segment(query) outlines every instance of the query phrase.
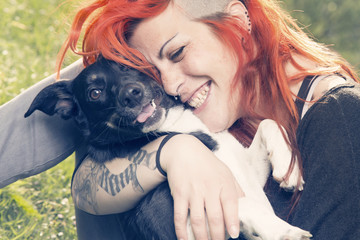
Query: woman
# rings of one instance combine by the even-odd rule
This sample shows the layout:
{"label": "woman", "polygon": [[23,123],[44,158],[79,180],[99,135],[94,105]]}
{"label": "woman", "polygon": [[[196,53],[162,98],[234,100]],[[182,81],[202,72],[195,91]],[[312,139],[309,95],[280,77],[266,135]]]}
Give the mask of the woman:
{"label": "woman", "polygon": [[[356,239],[360,238],[359,221],[359,163],[360,151],[358,106],[360,93],[358,85],[353,82],[358,80],[348,64],[331,51],[309,39],[283,11],[275,2],[262,0],[237,1],[187,1],[183,0],[165,1],[114,1],[109,0],[96,2],[82,9],[76,17],[69,40],[64,46],[60,62],[69,45],[74,51],[83,23],[95,9],[97,14],[91,15],[83,44],[84,65],[91,64],[99,53],[106,57],[135,67],[153,76],[162,82],[168,94],[180,97],[182,101],[192,107],[196,115],[213,131],[221,131],[229,128],[244,145],[249,144],[259,121],[265,118],[274,119],[286,129],[293,154],[303,161],[305,188],[296,205],[292,204],[289,195],[279,190],[270,179],[266,190],[277,214],[287,219],[292,224],[310,231],[316,239]],[[240,228],[236,213],[238,197],[242,197],[242,192],[226,167],[211,154],[198,140],[186,135],[177,135],[169,140],[161,150],[160,163],[167,175],[174,202],[175,226],[178,239],[186,239],[185,221],[189,209],[193,229],[197,239],[206,239],[205,210],[209,221],[211,237],[223,239],[225,229],[235,238]],[[108,169],[115,174],[123,171],[125,165],[136,164],[129,159],[113,161],[105,165],[96,165],[89,158],[83,161],[75,174],[72,190],[75,202],[79,208],[91,213],[106,214],[122,212],[132,208],[146,193],[166,179],[158,170],[152,167],[155,160],[151,157],[149,165],[139,165],[137,175],[144,192],[137,192],[130,186],[112,197],[103,190],[97,176]],[[138,150],[151,154],[156,151],[163,138],[158,138]],[[85,229],[83,217],[93,218],[78,210],[79,229]],[[297,113],[298,98],[311,100]],[[313,83],[309,93],[303,95],[303,90],[308,82]],[[105,225],[112,224],[114,228],[102,226],[107,229],[117,228],[115,223],[107,220]]]}
{"label": "woman", "polygon": [[[358,200],[359,194],[359,154],[360,140],[353,131],[360,125],[358,118],[360,111],[353,108],[359,103],[359,88],[352,82],[359,80],[346,62],[325,47],[309,39],[274,1],[251,0],[247,1],[99,1],[80,11],[75,20],[70,37],[63,52],[70,46],[74,51],[82,25],[87,17],[91,23],[85,32],[82,55],[86,64],[92,63],[99,53],[110,59],[127,64],[146,72],[161,81],[167,93],[180,98],[186,104],[193,108],[193,112],[214,132],[230,129],[243,144],[248,145],[259,121],[265,118],[273,119],[286,128],[293,155],[303,160],[305,189],[296,205],[289,204],[289,194],[282,192],[270,181],[266,189],[277,213],[285,218],[293,205],[289,218],[290,223],[308,230],[314,235],[314,239],[354,239],[360,234],[353,222],[358,222],[359,206]],[[239,234],[236,199],[243,194],[227,169],[196,140],[189,136],[178,135],[165,144],[161,153],[161,167],[165,170],[174,200],[175,226],[177,238],[186,239],[186,217],[189,209],[193,229],[197,239],[206,239],[204,208],[209,219],[211,238],[223,238],[225,228],[234,238]],[[89,177],[89,173],[99,174],[107,168],[115,172],[121,171],[124,161],[113,162],[105,166],[93,166],[90,159],[83,162],[75,175],[73,193],[77,206],[91,213],[106,214],[127,210],[152,188],[164,180],[156,169],[151,172],[145,165],[137,174],[145,191],[141,193],[129,188],[129,192],[121,192],[114,198],[102,190],[98,179]],[[156,151],[162,139],[158,139],[141,149],[149,152]],[[81,191],[85,181],[90,179],[92,183],[90,191]],[[309,95],[303,94],[309,81],[312,85]],[[308,97],[305,108],[301,107],[302,101],[293,100]],[[95,16],[88,17],[95,10],[99,10]],[[343,225],[337,222],[342,217]],[[342,187],[334,187],[343,182]],[[323,134],[335,134],[327,137]],[[355,206],[351,206],[351,202],[356,202]]]}

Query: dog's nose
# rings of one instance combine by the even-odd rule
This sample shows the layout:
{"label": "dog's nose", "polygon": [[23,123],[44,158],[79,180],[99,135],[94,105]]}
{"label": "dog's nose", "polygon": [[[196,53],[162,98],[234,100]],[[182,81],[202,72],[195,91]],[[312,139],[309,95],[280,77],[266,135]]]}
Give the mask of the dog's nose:
{"label": "dog's nose", "polygon": [[131,83],[126,85],[120,90],[119,99],[119,101],[122,106],[127,107],[133,108],[141,103],[141,101],[143,97],[143,88],[139,85],[135,83]]}

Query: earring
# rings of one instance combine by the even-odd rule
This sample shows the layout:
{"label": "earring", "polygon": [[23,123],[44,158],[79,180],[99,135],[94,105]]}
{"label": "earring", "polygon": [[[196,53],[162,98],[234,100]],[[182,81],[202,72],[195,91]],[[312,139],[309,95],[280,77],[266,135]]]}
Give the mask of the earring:
{"label": "earring", "polygon": [[178,93],[179,88],[177,88],[176,93],[178,95],[174,96],[174,97],[176,101],[180,98],[181,98],[179,91]]}
{"label": "earring", "polygon": [[179,94],[175,96],[174,95],[174,99],[177,101],[181,98],[180,94]]}
{"label": "earring", "polygon": [[248,22],[248,31],[250,34],[251,30],[251,21],[249,16],[248,11],[245,11],[245,14],[247,18]]}

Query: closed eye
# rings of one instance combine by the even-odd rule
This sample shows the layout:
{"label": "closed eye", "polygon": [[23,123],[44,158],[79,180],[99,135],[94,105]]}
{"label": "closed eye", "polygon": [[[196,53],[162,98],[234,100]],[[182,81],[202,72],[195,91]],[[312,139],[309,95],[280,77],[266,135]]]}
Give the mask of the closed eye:
{"label": "closed eye", "polygon": [[184,54],[183,54],[185,47],[186,46],[183,46],[179,48],[172,53],[170,54],[169,59],[174,62],[178,62],[182,60],[184,58]]}

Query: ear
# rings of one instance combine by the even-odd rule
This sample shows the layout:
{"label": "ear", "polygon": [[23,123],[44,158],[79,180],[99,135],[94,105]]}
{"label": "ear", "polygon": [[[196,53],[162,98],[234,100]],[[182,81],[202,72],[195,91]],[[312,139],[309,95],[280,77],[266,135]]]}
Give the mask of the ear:
{"label": "ear", "polygon": [[229,2],[225,10],[226,13],[230,15],[238,18],[245,29],[247,29],[250,33],[251,31],[251,22],[247,8],[245,6],[241,1],[237,0],[233,0]]}
{"label": "ear", "polygon": [[35,98],[27,111],[24,116],[25,118],[31,115],[35,110],[39,110],[43,112],[48,115],[59,114],[63,119],[67,119],[76,115],[77,115],[78,109],[76,103],[74,102],[73,95],[71,91],[71,85],[72,81],[59,81],[48,86],[41,90]]}

